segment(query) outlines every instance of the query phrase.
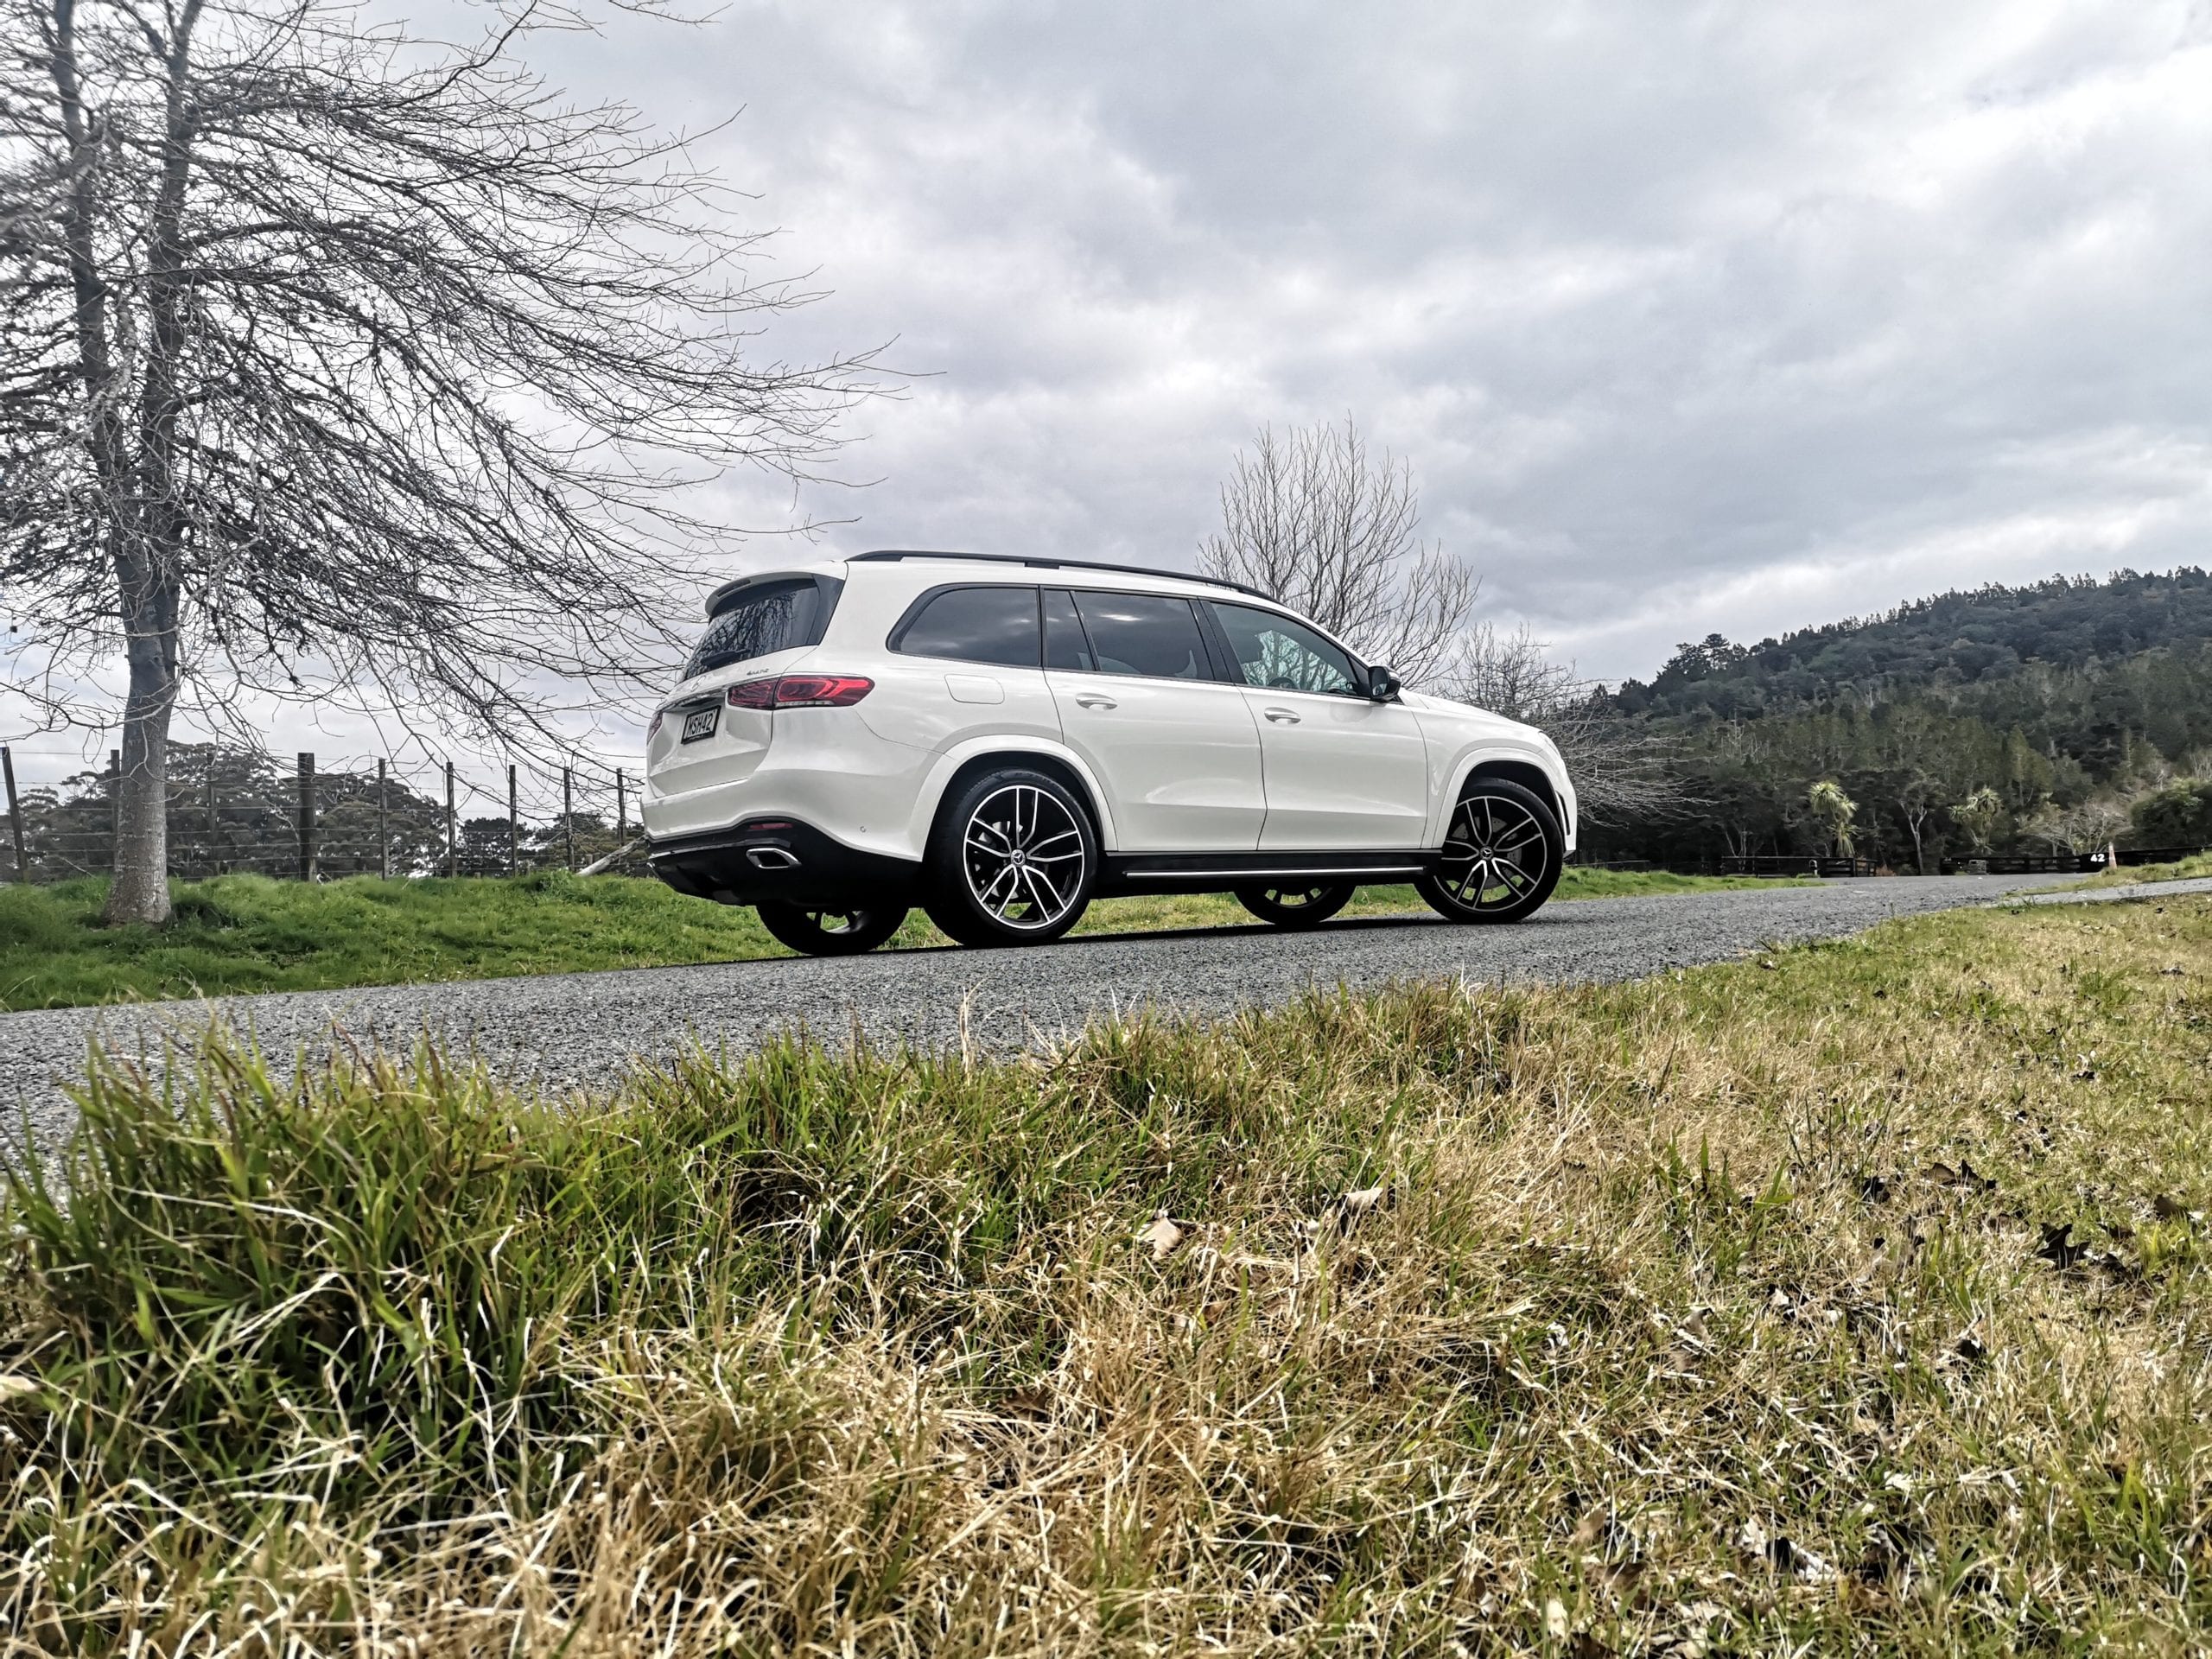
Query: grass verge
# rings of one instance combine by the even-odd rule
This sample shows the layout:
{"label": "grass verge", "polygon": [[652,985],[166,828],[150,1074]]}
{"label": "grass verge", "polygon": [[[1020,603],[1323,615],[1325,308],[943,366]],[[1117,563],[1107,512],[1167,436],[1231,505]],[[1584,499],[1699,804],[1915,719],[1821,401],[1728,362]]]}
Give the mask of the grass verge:
{"label": "grass verge", "polygon": [[[98,924],[108,883],[94,877],[47,887],[0,887],[0,1010],[106,1003],[152,998],[317,989],[788,956],[760,927],[753,913],[679,896],[654,880],[609,877],[583,880],[562,873],[510,878],[382,881],[361,877],[310,886],[247,875],[175,885],[175,920],[167,928],[104,929]],[[1094,905],[1077,931],[1087,933],[1252,924],[1236,900],[1218,894],[1106,900]],[[1560,899],[1615,897],[1772,882],[1573,869],[1562,879]],[[1363,888],[1347,914],[1380,914],[1426,909],[1410,886]],[[917,910],[893,943],[906,947],[949,944]]]}
{"label": "grass verge", "polygon": [[2187,859],[2163,864],[2135,866],[2122,865],[2105,871],[2075,886],[2079,888],[2101,888],[2190,879],[2212,877],[2212,854],[2200,854]]}
{"label": "grass verge", "polygon": [[784,1046],[642,1075],[609,1100],[539,1103],[432,1054],[352,1059],[284,1087],[219,1038],[173,1091],[98,1059],[61,1198],[34,1177],[12,1181],[0,1388],[0,1626],[37,1651],[468,1654],[1564,1652],[2198,1649],[2212,1611],[2212,1311],[2201,1213],[2212,1201],[2212,900],[1948,914],[1631,986],[1546,989],[1432,985],[1326,997],[1214,1026],[1103,1025],[1056,1053],[1006,1061]]}

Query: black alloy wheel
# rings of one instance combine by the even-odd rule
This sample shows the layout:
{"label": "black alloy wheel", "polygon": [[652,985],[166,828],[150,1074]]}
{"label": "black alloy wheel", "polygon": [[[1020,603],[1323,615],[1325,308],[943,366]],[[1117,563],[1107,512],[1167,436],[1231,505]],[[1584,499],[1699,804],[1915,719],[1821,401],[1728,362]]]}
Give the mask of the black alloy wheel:
{"label": "black alloy wheel", "polygon": [[856,906],[841,910],[814,908],[772,901],[758,903],[755,909],[765,929],[779,942],[801,954],[826,957],[860,954],[871,950],[889,939],[905,919],[908,908],[903,905]]}
{"label": "black alloy wheel", "polygon": [[931,855],[931,882],[925,907],[939,929],[962,944],[978,946],[1037,943],[1060,938],[1081,918],[1095,887],[1100,859],[1088,810],[1058,779],[1027,767],[1007,766],[989,771],[962,789],[940,814]]}
{"label": "black alloy wheel", "polygon": [[1564,862],[1564,836],[1549,804],[1527,787],[1501,779],[1478,778],[1470,784],[1449,821],[1439,868],[1415,882],[1424,899],[1448,919],[1481,924],[1519,921],[1540,908],[1556,886]]}
{"label": "black alloy wheel", "polygon": [[1236,898],[1254,917],[1283,929],[1311,928],[1325,921],[1341,911],[1355,894],[1356,884],[1316,884],[1303,886],[1268,884],[1240,887],[1234,890]]}

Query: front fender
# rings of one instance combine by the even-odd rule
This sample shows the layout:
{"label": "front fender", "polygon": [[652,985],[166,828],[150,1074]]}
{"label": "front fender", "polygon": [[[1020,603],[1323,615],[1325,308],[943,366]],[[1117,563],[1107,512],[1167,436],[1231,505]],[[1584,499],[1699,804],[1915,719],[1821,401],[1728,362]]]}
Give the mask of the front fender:
{"label": "front fender", "polygon": [[1566,851],[1571,854],[1577,846],[1579,810],[1576,794],[1566,770],[1554,752],[1540,744],[1506,734],[1484,735],[1464,744],[1438,772],[1442,786],[1432,793],[1433,809],[1426,842],[1440,847],[1451,814],[1474,772],[1487,763],[1501,762],[1532,767],[1544,777],[1559,804]]}

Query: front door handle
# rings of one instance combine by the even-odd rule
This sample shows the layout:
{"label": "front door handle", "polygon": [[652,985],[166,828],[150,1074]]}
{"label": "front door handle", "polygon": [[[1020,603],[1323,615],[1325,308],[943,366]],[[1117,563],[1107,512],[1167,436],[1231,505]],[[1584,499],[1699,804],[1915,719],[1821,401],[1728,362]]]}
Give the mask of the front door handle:
{"label": "front door handle", "polygon": [[1103,694],[1085,692],[1077,694],[1075,699],[1079,707],[1089,709],[1113,709],[1118,706],[1116,700]]}
{"label": "front door handle", "polygon": [[1300,716],[1289,709],[1270,708],[1263,711],[1267,719],[1272,722],[1282,724],[1295,724],[1300,722]]}

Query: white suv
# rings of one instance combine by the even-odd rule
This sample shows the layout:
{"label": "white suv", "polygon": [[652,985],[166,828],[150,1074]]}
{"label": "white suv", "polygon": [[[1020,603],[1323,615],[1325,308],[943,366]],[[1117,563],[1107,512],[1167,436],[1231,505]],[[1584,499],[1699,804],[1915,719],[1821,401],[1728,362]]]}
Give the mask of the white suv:
{"label": "white suv", "polygon": [[1261,594],[1195,576],[1075,562],[883,550],[727,584],[709,598],[706,635],[649,731],[644,817],[654,871],[679,892],[755,907],[774,938],[813,955],[864,951],[887,939],[916,902],[951,938],[975,945],[1051,940],[1074,925],[1093,897],[1176,891],[1230,891],[1262,918],[1285,927],[1315,925],[1341,910],[1358,884],[1410,880],[1446,918],[1472,922],[1519,920],[1545,902],[1575,841],[1576,798],[1555,746],[1535,728],[1415,691]]}

